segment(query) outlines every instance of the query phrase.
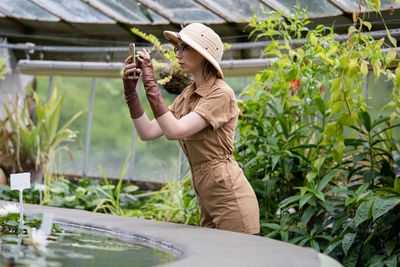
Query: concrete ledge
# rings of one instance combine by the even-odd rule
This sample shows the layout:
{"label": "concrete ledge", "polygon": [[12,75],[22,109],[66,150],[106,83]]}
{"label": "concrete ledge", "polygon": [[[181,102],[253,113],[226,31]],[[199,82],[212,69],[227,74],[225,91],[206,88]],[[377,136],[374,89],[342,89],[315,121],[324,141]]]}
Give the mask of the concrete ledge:
{"label": "concrete ledge", "polygon": [[[250,266],[299,267],[342,266],[331,258],[318,253],[310,248],[305,248],[279,241],[262,237],[226,231],[179,224],[154,221],[142,219],[109,215],[73,209],[58,208],[36,205],[24,204],[24,210],[27,215],[46,212],[54,214],[55,220],[63,224],[79,225],[86,229],[111,233],[117,238],[121,236],[125,240],[130,237],[134,240],[139,240],[157,248],[161,248],[179,256],[180,260],[164,265],[169,267],[188,266],[192,267],[201,266],[225,266],[236,267]],[[0,201],[1,206],[6,202]]]}

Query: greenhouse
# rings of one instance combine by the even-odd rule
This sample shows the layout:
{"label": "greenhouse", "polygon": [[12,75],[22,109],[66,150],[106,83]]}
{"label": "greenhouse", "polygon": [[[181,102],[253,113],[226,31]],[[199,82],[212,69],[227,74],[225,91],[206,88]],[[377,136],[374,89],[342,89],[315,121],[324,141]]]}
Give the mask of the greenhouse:
{"label": "greenhouse", "polygon": [[[398,266],[400,262],[400,96],[400,0],[167,0],[12,0],[0,0],[0,201],[1,243],[7,244],[0,254],[1,264],[68,265],[109,265],[114,257],[122,266],[129,265],[134,250],[143,256],[134,266],[152,266],[165,264],[171,266],[325,266]],[[34,238],[41,238],[43,246]]]}

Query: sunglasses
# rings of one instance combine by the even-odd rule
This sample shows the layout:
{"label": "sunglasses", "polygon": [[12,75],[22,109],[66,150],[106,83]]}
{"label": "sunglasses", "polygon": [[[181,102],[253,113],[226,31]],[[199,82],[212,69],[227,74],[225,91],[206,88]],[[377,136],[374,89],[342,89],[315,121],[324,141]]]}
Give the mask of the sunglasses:
{"label": "sunglasses", "polygon": [[187,50],[190,46],[184,43],[182,43],[182,44],[174,48],[174,51],[176,55],[179,51],[181,55],[182,53],[183,55],[183,52]]}

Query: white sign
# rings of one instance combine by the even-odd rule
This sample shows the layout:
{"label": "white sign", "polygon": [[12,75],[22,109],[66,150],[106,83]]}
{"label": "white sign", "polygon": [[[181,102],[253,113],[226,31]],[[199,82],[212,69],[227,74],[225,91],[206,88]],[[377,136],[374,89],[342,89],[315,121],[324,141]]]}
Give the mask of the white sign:
{"label": "white sign", "polygon": [[54,214],[50,213],[43,213],[42,221],[41,225],[40,230],[44,232],[47,236],[51,234],[52,225],[53,225]]}
{"label": "white sign", "polygon": [[24,223],[23,216],[23,190],[29,188],[30,188],[30,173],[19,173],[17,174],[11,174],[10,179],[10,186],[11,190],[19,190],[20,213],[20,226],[22,227]]}
{"label": "white sign", "polygon": [[29,188],[30,188],[30,173],[28,172],[26,173],[11,174],[10,179],[10,184],[11,190],[18,190],[22,192],[22,190]]}

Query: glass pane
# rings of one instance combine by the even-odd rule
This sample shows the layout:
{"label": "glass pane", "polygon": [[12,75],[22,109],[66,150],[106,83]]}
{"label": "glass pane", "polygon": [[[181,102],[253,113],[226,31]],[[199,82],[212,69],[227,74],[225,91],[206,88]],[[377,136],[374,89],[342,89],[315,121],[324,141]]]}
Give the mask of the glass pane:
{"label": "glass pane", "polygon": [[32,0],[32,1],[45,7],[53,13],[62,18],[66,20],[71,22],[96,23],[110,23],[114,22],[113,20],[101,13],[96,10],[85,3],[79,0],[70,0],[66,1],[52,0]]}
{"label": "glass pane", "polygon": [[391,7],[391,6],[395,6],[399,7],[400,5],[399,3],[394,3],[394,0],[381,0],[381,9],[385,9]]}
{"label": "glass pane", "polygon": [[199,5],[193,1],[189,0],[176,0],[172,1],[158,0],[154,0],[152,1],[156,2],[164,7],[168,9],[180,8],[184,9],[183,8],[187,9],[188,8],[195,8],[199,7]]}
{"label": "glass pane", "polygon": [[[129,111],[125,102],[122,90],[123,86],[121,79],[103,79],[97,78],[96,83],[89,157],[86,174],[89,176],[102,177],[99,167],[100,165],[107,177],[118,178],[121,173],[124,162],[132,146],[133,126],[132,120],[129,115]],[[54,159],[53,171],[57,173],[72,174],[78,176],[82,175],[83,167],[84,151],[91,91],[91,78],[63,77],[53,77],[53,86],[58,89],[58,95],[66,93],[61,112],[60,126],[64,125],[73,115],[80,111],[84,112],[78,119],[71,124],[69,128],[78,132],[78,139],[80,143],[71,143],[63,144],[70,148],[73,159],[72,161],[65,150],[60,150]],[[172,180],[177,177],[179,152],[177,142],[167,140],[163,137],[153,141],[141,141],[138,136],[136,144],[135,162],[133,170],[130,165],[125,175],[126,179],[163,181]],[[37,90],[42,101],[46,101],[49,78],[40,75],[37,79]],[[152,112],[144,93],[143,89],[139,89],[141,93],[141,98],[145,112],[152,120]],[[163,89],[162,94],[169,106],[176,96],[167,94]]]}
{"label": "glass pane", "polygon": [[[164,137],[162,137],[152,141],[143,141],[137,136],[136,145],[135,163],[134,166],[133,175],[135,180],[144,180],[164,182],[170,181],[179,178],[179,145],[178,141],[174,141],[168,140]],[[141,102],[146,113],[150,120],[153,120],[153,115],[150,105],[146,98],[142,85],[141,84],[139,89]],[[172,104],[177,95],[170,94],[160,86],[163,97],[168,105]],[[125,107],[126,116],[130,119],[128,109]],[[123,106],[126,106],[125,102]]]}
{"label": "glass pane", "polygon": [[254,13],[254,8],[258,17],[264,17],[260,9],[260,5],[262,5],[265,10],[272,10],[264,4],[262,4],[257,0],[209,0],[216,6],[217,6],[220,11],[238,20],[243,19],[248,19],[252,17]]}
{"label": "glass pane", "polygon": [[[358,10],[358,0],[345,0],[347,1],[341,0],[335,0],[336,2],[345,8],[349,10]],[[394,4],[394,0],[381,0],[381,9],[386,9],[392,6],[398,5],[399,4]],[[362,8],[366,8],[366,6],[365,1],[361,1]]]}
{"label": "glass pane", "polygon": [[153,12],[146,7],[139,3],[129,0],[122,0],[118,1],[112,0],[98,0],[99,2],[121,15],[124,19],[129,21],[131,24],[135,24],[138,22],[150,22],[163,23],[167,23],[168,21],[159,15]]}
{"label": "glass pane", "polygon": [[146,7],[144,7],[143,12],[147,12],[145,11],[147,10],[150,16],[154,21],[154,22],[159,23],[165,24],[168,23],[166,24],[170,23],[165,18],[161,16],[157,13]]}
{"label": "glass pane", "polygon": [[209,23],[222,23],[225,21],[215,14],[198,4],[193,1],[184,0],[170,1],[158,0],[154,0],[157,4],[164,8],[169,9],[168,13],[169,12],[173,18],[178,20],[183,23],[198,22],[203,22],[207,21]]}
{"label": "glass pane", "polygon": [[326,17],[331,16],[336,16],[342,14],[342,11],[337,8],[332,4],[326,0],[310,0],[304,1],[290,0],[281,0],[280,3],[286,6],[289,10],[293,10],[297,5],[299,3],[301,8],[304,9],[306,8],[310,15],[311,16],[322,16]]}
{"label": "glass pane", "polygon": [[0,0],[0,9],[9,14],[18,18],[22,18],[34,20],[53,21],[59,21],[59,18],[51,14],[45,10],[28,0],[15,0],[11,1],[7,0]]}
{"label": "glass pane", "polygon": [[183,11],[179,11],[171,10],[172,13],[173,11],[173,17],[178,20],[183,22],[184,23],[198,22],[217,23],[222,23],[226,20],[224,20],[220,18],[216,15],[206,10],[197,9],[193,10],[188,9],[188,10]]}

